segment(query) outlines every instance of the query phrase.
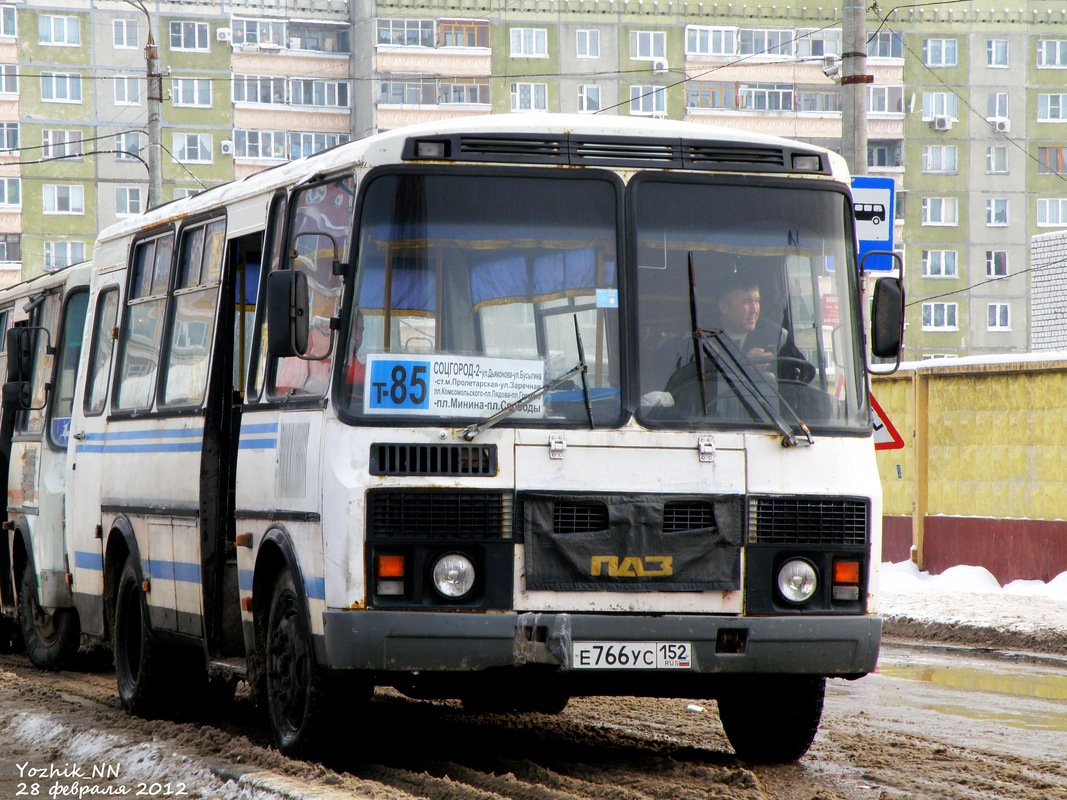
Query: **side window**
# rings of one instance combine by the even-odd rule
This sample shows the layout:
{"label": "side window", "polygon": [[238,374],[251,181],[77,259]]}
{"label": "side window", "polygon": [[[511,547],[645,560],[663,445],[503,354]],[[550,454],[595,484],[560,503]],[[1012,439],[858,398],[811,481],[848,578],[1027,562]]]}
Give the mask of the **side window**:
{"label": "side window", "polygon": [[48,436],[51,444],[59,448],[66,448],[69,438],[71,416],[76,385],[76,376],[82,348],[89,293],[87,289],[79,289],[68,295],[61,329],[55,342],[56,354],[56,368],[53,385]]}
{"label": "side window", "polygon": [[171,320],[162,404],[167,406],[184,405],[199,405],[205,397],[225,245],[225,219],[216,219],[205,224],[183,230],[178,254],[176,284],[172,301],[174,310]]}
{"label": "side window", "polygon": [[[268,216],[268,225],[265,237],[264,273],[281,268],[283,264],[284,240],[284,226],[288,205],[287,196],[282,191],[273,198]],[[265,317],[265,310],[262,306],[259,315],[259,324],[256,330],[252,351],[251,371],[248,394],[248,400],[260,397],[264,387],[267,363],[267,354],[266,349],[267,335]]]}
{"label": "side window", "polygon": [[7,330],[11,327],[12,317],[12,309],[9,307],[0,310],[0,381],[6,381],[7,369],[7,353],[6,349],[7,339]]}
{"label": "side window", "polygon": [[32,382],[32,398],[30,410],[20,413],[16,426],[20,432],[31,433],[39,433],[43,431],[47,398],[47,385],[53,361],[47,349],[53,342],[57,328],[60,308],[60,297],[57,292],[36,300],[30,300],[31,305],[36,304],[30,314],[30,325],[44,329],[35,335]]}
{"label": "side window", "polygon": [[113,288],[102,293],[99,298],[92,336],[90,362],[87,378],[84,410],[86,414],[99,415],[105,408],[108,389],[110,382],[112,357],[115,341],[113,334],[118,315],[118,292]]}
{"label": "side window", "polygon": [[130,291],[125,310],[125,323],[122,327],[118,381],[116,389],[115,407],[119,410],[149,409],[153,404],[170,271],[173,240],[170,233],[138,242],[133,256]]}

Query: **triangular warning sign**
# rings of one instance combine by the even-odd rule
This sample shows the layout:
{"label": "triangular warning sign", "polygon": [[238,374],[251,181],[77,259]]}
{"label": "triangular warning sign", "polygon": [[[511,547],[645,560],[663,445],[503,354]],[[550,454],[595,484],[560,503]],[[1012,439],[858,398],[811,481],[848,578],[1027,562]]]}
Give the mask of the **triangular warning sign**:
{"label": "triangular warning sign", "polygon": [[900,449],[905,446],[904,440],[897,431],[888,417],[878,403],[872,393],[870,397],[872,408],[872,422],[874,430],[874,442],[876,450]]}

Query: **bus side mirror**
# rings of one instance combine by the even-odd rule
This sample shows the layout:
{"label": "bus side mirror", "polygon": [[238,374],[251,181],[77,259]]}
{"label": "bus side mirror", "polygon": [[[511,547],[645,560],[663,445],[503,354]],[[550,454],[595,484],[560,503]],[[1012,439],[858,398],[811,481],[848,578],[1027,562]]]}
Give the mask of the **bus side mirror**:
{"label": "bus side mirror", "polygon": [[309,293],[306,273],[298,270],[274,270],[267,275],[266,292],[268,340],[268,353],[275,357],[288,357],[302,355],[307,352],[309,333]]}
{"label": "bus side mirror", "polygon": [[8,328],[7,335],[6,348],[8,356],[6,382],[18,382],[29,381],[32,371],[34,344],[33,329],[23,326]]}
{"label": "bus side mirror", "polygon": [[897,277],[886,277],[878,280],[875,284],[872,302],[871,319],[871,352],[874,357],[888,359],[899,359],[903,341],[904,313],[904,290],[902,280]]}

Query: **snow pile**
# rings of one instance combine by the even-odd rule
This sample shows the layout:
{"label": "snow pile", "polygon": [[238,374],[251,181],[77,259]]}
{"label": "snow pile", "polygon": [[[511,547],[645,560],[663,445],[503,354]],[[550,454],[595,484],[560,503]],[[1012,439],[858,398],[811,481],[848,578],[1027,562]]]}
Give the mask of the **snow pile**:
{"label": "snow pile", "polygon": [[921,623],[942,624],[1025,633],[1051,633],[1067,635],[1067,571],[1047,583],[1032,580],[1014,581],[1002,587],[989,571],[981,567],[961,565],[953,567],[938,575],[920,571],[913,562],[907,561],[898,563],[882,563],[880,570],[879,608],[885,617],[905,619]]}

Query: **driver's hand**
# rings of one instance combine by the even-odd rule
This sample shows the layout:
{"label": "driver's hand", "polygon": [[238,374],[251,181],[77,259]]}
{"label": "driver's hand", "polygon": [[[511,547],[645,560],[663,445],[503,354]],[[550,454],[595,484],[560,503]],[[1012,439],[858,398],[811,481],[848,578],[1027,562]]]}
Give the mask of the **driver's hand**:
{"label": "driver's hand", "polygon": [[747,356],[752,362],[758,365],[769,365],[775,358],[773,353],[763,348],[756,347],[749,350]]}

